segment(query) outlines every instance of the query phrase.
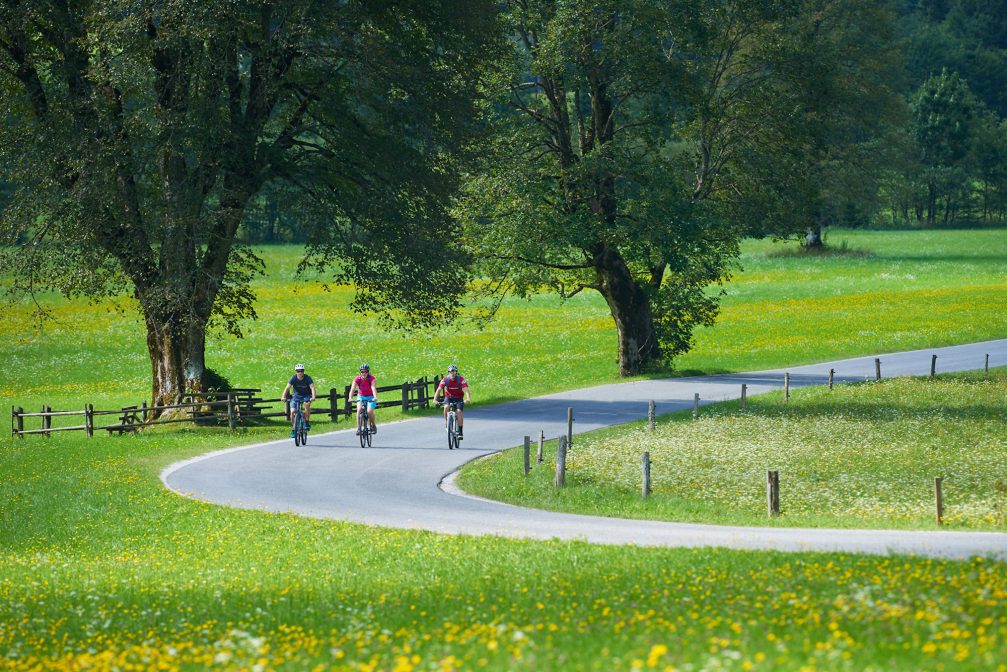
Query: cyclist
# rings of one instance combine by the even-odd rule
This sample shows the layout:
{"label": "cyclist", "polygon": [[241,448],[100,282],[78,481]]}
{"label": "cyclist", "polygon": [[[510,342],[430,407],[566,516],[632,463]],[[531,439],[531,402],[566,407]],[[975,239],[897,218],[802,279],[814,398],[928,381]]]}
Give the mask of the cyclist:
{"label": "cyclist", "polygon": [[444,391],[444,414],[446,422],[449,406],[446,402],[457,403],[458,436],[459,440],[463,439],[463,413],[464,403],[470,401],[469,387],[465,378],[458,373],[458,367],[452,363],[448,368],[447,376],[441,380],[434,394],[434,400],[436,404],[442,403],[438,400],[442,390]]}
{"label": "cyclist", "polygon": [[[366,404],[371,434],[376,433],[375,409],[378,401],[376,391],[376,378],[370,374],[369,365],[365,363],[359,366],[359,375],[353,379],[347,398],[348,403],[356,392],[358,398],[357,407],[357,413],[359,417],[362,406]],[[362,433],[358,427],[357,434]]]}
{"label": "cyclist", "polygon": [[306,430],[310,430],[310,404],[317,398],[313,379],[305,373],[305,366],[299,363],[295,367],[295,375],[291,377],[281,395],[281,400],[286,400],[288,396],[288,391],[292,391],[290,410],[290,420],[292,424],[291,437],[294,437],[293,423],[295,416],[295,406],[299,401],[302,405]]}

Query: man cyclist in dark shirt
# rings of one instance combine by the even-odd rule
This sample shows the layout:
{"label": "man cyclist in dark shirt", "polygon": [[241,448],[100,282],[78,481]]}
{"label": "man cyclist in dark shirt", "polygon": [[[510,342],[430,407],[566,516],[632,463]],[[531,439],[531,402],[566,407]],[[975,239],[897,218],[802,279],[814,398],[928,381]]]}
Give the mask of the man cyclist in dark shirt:
{"label": "man cyclist in dark shirt", "polygon": [[305,374],[304,364],[296,364],[295,369],[295,375],[291,377],[283,391],[280,399],[287,400],[288,392],[292,390],[292,396],[290,408],[290,419],[292,426],[291,435],[292,439],[294,435],[293,425],[295,414],[295,407],[298,402],[302,404],[305,423],[305,431],[310,430],[310,403],[316,399],[315,387],[312,378]]}
{"label": "man cyclist in dark shirt", "polygon": [[439,398],[443,390],[444,396],[444,413],[446,421],[449,406],[448,402],[457,404],[458,434],[458,439],[463,439],[463,414],[464,404],[470,401],[468,382],[459,374],[457,365],[451,364],[448,368],[447,376],[441,380],[434,394],[434,403],[440,403]]}

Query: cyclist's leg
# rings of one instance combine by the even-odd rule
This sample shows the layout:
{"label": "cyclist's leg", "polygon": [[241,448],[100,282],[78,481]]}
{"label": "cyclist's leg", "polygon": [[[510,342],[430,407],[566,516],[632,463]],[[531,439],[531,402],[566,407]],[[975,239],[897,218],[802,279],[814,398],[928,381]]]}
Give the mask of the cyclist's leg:
{"label": "cyclist's leg", "polygon": [[364,402],[362,402],[358,398],[356,415],[358,424],[357,431],[358,436],[361,432],[362,428],[360,420],[361,413]]}
{"label": "cyclist's leg", "polygon": [[368,415],[371,428],[372,432],[376,430],[376,420],[375,416],[376,402],[372,401],[368,403]]}
{"label": "cyclist's leg", "polygon": [[302,409],[304,418],[305,428],[306,430],[310,430],[310,405],[311,407],[310,396],[308,401],[303,402]]}

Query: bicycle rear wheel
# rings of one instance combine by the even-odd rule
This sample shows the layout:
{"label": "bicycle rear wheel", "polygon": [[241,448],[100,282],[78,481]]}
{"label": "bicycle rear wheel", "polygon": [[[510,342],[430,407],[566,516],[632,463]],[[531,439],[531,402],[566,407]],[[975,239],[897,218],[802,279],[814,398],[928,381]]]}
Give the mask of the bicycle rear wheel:
{"label": "bicycle rear wheel", "polygon": [[366,441],[366,447],[372,447],[372,439],[373,435],[368,425],[365,435]]}
{"label": "bicycle rear wheel", "polygon": [[302,419],[300,431],[300,441],[302,446],[306,445],[308,432],[306,428],[306,421]]}

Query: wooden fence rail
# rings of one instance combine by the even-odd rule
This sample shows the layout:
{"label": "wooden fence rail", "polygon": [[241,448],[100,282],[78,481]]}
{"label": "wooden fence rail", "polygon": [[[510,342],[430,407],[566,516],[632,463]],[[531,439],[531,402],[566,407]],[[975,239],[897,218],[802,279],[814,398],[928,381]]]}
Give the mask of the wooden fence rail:
{"label": "wooden fence rail", "polygon": [[[287,417],[289,413],[289,401],[278,398],[262,398],[260,388],[236,388],[226,391],[185,394],[182,403],[149,407],[146,402],[113,410],[95,410],[92,404],[85,404],[82,410],[55,411],[46,404],[40,412],[25,412],[21,406],[11,406],[11,435],[19,437],[34,434],[50,435],[54,431],[85,431],[89,437],[97,430],[103,429],[111,433],[132,432],[146,426],[184,422],[213,425],[226,424],[232,428],[238,423],[244,424],[259,419],[274,417]],[[398,392],[392,400],[378,402],[378,407],[402,407],[404,411],[429,407],[436,387],[440,381],[440,376],[434,376],[432,381],[426,377],[398,385],[377,387],[377,393]],[[350,385],[341,390],[331,387],[327,395],[318,395],[316,402],[328,402],[328,407],[314,407],[314,413],[326,413],[333,422],[353,414],[354,407],[347,398]],[[52,417],[83,416],[83,425],[52,427]],[[184,416],[153,420],[153,415],[160,415],[164,411],[189,411]],[[40,429],[25,429],[24,418],[41,418]],[[95,424],[95,418],[100,416],[117,416],[118,422],[105,425]]]}

